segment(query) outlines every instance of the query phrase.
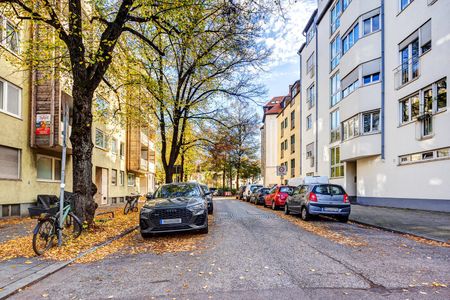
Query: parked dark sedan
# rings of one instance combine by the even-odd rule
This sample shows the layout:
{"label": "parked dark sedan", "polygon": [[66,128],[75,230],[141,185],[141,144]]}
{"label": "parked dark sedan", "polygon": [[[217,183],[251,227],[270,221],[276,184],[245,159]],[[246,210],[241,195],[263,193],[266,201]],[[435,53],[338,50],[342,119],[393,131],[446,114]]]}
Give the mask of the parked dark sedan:
{"label": "parked dark sedan", "polygon": [[263,205],[264,203],[265,196],[269,193],[270,189],[271,188],[265,188],[263,187],[258,189],[253,193],[252,194],[250,198],[250,202],[255,204],[258,205]]}
{"label": "parked dark sedan", "polygon": [[144,238],[149,236],[153,233],[171,232],[197,230],[203,233],[208,233],[208,206],[202,190],[199,184],[195,183],[173,183],[171,184],[165,184],[159,187],[155,193],[147,195],[147,201],[141,209],[140,214],[140,230],[141,234]]}

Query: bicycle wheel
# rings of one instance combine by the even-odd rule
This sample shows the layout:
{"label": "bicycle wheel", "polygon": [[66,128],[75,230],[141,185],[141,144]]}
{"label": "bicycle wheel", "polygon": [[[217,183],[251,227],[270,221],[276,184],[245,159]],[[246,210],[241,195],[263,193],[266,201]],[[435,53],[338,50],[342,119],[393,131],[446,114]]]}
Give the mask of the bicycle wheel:
{"label": "bicycle wheel", "polygon": [[71,212],[70,212],[67,217],[65,221],[63,232],[63,240],[66,242],[72,239],[75,239],[80,236],[82,230],[82,226],[81,222],[77,216]]}
{"label": "bicycle wheel", "polygon": [[134,212],[138,212],[138,201],[137,200],[133,203],[132,210]]}
{"label": "bicycle wheel", "polygon": [[34,252],[38,255],[42,255],[46,251],[52,246],[53,242],[56,232],[53,219],[46,219],[39,222],[34,232],[33,237],[32,244]]}
{"label": "bicycle wheel", "polygon": [[129,213],[127,212],[129,212],[131,207],[130,202],[127,202],[124,208],[124,213],[125,215]]}

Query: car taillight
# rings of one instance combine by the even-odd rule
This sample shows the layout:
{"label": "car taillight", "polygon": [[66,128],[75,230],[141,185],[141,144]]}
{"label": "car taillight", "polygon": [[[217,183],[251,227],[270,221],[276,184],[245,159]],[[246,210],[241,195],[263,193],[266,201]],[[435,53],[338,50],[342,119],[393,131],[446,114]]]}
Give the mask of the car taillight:
{"label": "car taillight", "polygon": [[317,195],[315,193],[311,192],[309,196],[309,201],[313,202],[317,202],[318,201],[317,199]]}
{"label": "car taillight", "polygon": [[343,198],[344,196],[344,203],[349,203],[348,195],[346,194],[344,194]]}
{"label": "car taillight", "polygon": [[276,195],[276,200],[280,200],[281,199],[281,195],[279,194]]}

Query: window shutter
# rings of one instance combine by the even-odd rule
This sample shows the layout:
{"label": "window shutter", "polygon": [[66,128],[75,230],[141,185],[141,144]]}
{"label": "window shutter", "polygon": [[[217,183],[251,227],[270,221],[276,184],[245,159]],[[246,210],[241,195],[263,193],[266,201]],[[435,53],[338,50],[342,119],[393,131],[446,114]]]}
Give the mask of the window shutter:
{"label": "window shutter", "polygon": [[0,147],[0,178],[7,179],[19,179],[19,162],[20,160],[19,155],[20,151],[17,149],[1,146]]}
{"label": "window shutter", "polygon": [[422,46],[431,41],[431,20],[430,20],[420,27],[420,42],[421,46]]}
{"label": "window shutter", "polygon": [[401,50],[408,46],[410,44],[419,37],[419,30],[417,30],[409,36],[399,44],[399,50]]}
{"label": "window shutter", "polygon": [[370,75],[375,73],[379,73],[381,69],[381,59],[377,59],[370,61],[363,64],[362,67],[362,76]]}
{"label": "window shutter", "polygon": [[348,87],[348,86],[354,82],[359,79],[359,68],[357,67],[344,78],[341,81],[341,89],[343,90]]}
{"label": "window shutter", "polygon": [[375,16],[380,14],[380,8],[378,8],[376,9],[371,11],[363,15],[362,14],[362,19],[363,21],[367,19]]}

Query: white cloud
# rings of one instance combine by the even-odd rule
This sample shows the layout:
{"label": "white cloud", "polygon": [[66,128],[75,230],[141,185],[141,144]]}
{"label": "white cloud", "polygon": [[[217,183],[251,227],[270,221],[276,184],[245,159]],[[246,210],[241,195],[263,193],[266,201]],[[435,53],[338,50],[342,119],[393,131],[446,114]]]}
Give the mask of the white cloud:
{"label": "white cloud", "polygon": [[271,68],[288,63],[295,63],[297,60],[297,52],[304,40],[302,33],[305,26],[316,6],[316,0],[310,0],[288,1],[283,1],[284,15],[284,19],[279,16],[272,16],[264,25],[266,38],[265,43],[267,47],[272,49],[273,53],[267,67]]}

